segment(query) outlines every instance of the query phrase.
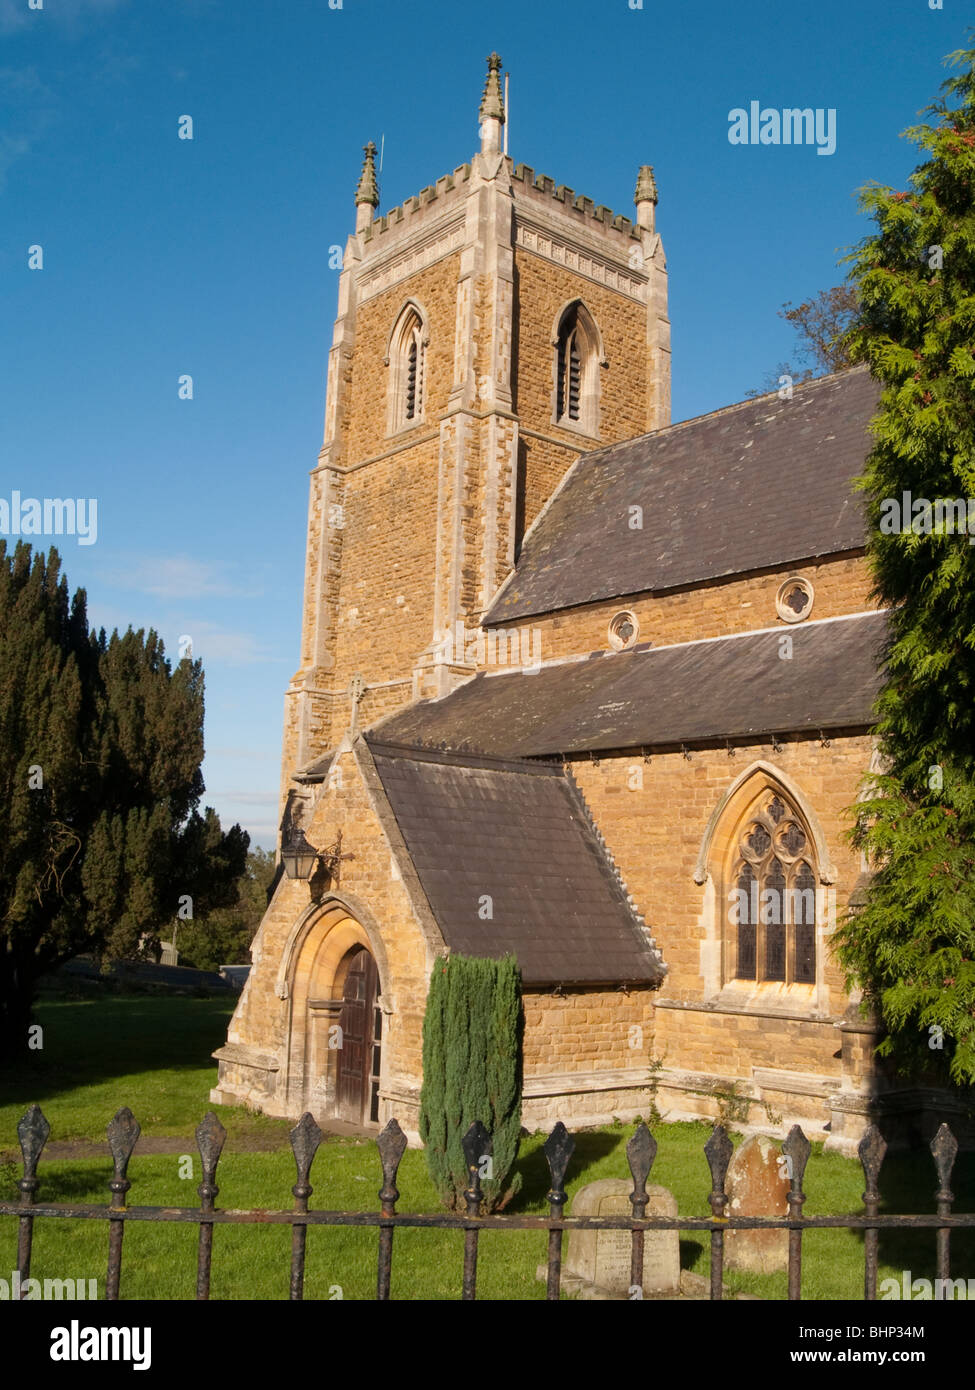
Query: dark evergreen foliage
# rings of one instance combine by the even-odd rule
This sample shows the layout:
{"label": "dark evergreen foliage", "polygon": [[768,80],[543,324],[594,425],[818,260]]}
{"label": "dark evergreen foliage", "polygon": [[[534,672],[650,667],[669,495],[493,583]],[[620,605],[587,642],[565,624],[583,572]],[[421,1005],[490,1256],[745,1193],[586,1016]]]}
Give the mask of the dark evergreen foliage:
{"label": "dark evergreen foliage", "polygon": [[879,598],[893,608],[888,673],[878,706],[881,768],[856,808],[855,841],[876,871],[863,910],[847,919],[836,936],[840,960],[879,1010],[887,1034],[880,1050],[905,1070],[966,1084],[975,1081],[975,545],[975,524],[966,530],[938,515],[935,502],[960,501],[975,520],[975,415],[975,48],[949,57],[958,71],[943,86],[947,99],[927,108],[937,119],[906,132],[928,155],[902,192],[871,184],[860,196],[878,226],[850,258],[861,307],[851,349],[884,385],[875,443],[862,480],[870,531],[868,553]]}
{"label": "dark evergreen foliage", "polygon": [[236,901],[236,881],[244,867],[249,837],[237,825],[224,834],[214,811],[196,809],[204,790],[200,769],[203,753],[203,675],[201,663],[184,659],[172,670],[155,632],[89,633],[84,590],[70,600],[56,549],[43,556],[21,541],[13,554],[0,542],[0,1056],[25,1047],[31,1002],[38,977],[74,955],[88,951],[108,959],[132,957],[157,943],[163,927],[175,918],[181,899],[191,898],[193,915]]}
{"label": "dark evergreen foliage", "polygon": [[521,1038],[522,1034],[520,973],[515,958],[508,956],[499,961],[453,955],[437,962],[432,973],[424,1021],[420,1135],[425,1145],[430,1175],[448,1210],[465,1210],[463,1193],[470,1183],[461,1141],[472,1123],[480,1121],[493,1136],[490,1175],[482,1177],[485,1213],[504,1207],[520,1186],[519,1174],[505,1190],[505,1182],[517,1156],[521,1124]]}

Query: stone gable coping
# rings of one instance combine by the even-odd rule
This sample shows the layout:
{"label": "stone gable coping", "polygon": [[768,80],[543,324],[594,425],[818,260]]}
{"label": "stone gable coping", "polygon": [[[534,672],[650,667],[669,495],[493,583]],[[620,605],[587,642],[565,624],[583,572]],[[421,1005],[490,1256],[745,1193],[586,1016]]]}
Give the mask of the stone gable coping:
{"label": "stone gable coping", "polygon": [[613,855],[599,827],[586,798],[574,774],[570,763],[564,762],[563,767],[565,776],[582,811],[583,817],[602,851],[611,874],[621,897],[625,900],[631,916],[660,967],[661,979],[668,973],[669,968],[664,961],[661,951],[650,929],[628,889]]}

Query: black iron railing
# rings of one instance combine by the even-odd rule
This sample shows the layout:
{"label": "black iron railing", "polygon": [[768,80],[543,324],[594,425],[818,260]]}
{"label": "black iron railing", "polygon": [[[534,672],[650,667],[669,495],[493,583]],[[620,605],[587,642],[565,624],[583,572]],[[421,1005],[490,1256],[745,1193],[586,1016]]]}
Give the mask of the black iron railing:
{"label": "black iron railing", "polygon": [[383,1176],[379,1212],[309,1210],[311,1166],[324,1134],[308,1112],[289,1134],[297,1169],[293,1210],[223,1210],[216,1208],[216,1169],[227,1133],[212,1111],[195,1130],[201,1160],[200,1207],[126,1206],[128,1164],[141,1130],[129,1108],[120,1109],[108,1126],[108,1142],[113,1162],[110,1204],[37,1203],[37,1166],[51,1128],[37,1105],[30,1107],[17,1128],[24,1161],[19,1202],[0,1202],[0,1215],[19,1218],[18,1265],[22,1290],[29,1279],[34,1221],[49,1218],[107,1220],[109,1229],[106,1300],[119,1300],[124,1230],[128,1221],[192,1222],[199,1226],[196,1299],[209,1298],[214,1226],[228,1224],[291,1225],[290,1299],[302,1300],[308,1226],[378,1227],[377,1299],[389,1299],[394,1231],[401,1227],[454,1229],[464,1232],[462,1298],[476,1298],[478,1239],[483,1230],[548,1230],[547,1299],[559,1299],[564,1231],[631,1231],[630,1292],[638,1294],[643,1286],[644,1236],[647,1231],[708,1231],[710,1235],[710,1299],[722,1299],[725,1232],[736,1230],[789,1230],[788,1298],[801,1299],[802,1236],[809,1229],[839,1228],[864,1231],[864,1298],[876,1300],[879,1231],[893,1229],[935,1230],[937,1279],[950,1279],[950,1231],[975,1228],[975,1214],[952,1215],[950,1180],[959,1145],[944,1123],[930,1145],[938,1177],[935,1215],[880,1215],[879,1175],[887,1147],[878,1129],[871,1125],[857,1149],[865,1177],[863,1215],[803,1216],[803,1180],[812,1145],[797,1125],[781,1146],[790,1186],[786,1217],[728,1217],[725,1182],[733,1147],[725,1127],[716,1126],[704,1149],[711,1175],[710,1218],[646,1216],[648,1178],[658,1149],[646,1125],[640,1123],[625,1149],[634,1184],[629,1217],[564,1216],[566,1171],[576,1144],[560,1121],[543,1145],[551,1177],[548,1216],[478,1215],[482,1203],[481,1172],[483,1156],[490,1151],[491,1137],[481,1124],[472,1125],[463,1142],[470,1182],[465,1194],[466,1214],[398,1214],[396,1176],[408,1141],[395,1118],[376,1139]]}

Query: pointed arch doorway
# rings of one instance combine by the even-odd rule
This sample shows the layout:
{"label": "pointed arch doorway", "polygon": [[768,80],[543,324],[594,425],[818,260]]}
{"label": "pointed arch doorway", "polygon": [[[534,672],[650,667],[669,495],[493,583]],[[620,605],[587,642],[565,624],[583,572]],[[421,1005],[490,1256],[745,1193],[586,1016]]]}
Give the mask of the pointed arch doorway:
{"label": "pointed arch doorway", "polygon": [[342,998],[339,1019],[341,1046],[337,1051],[336,1113],[339,1118],[355,1123],[378,1123],[382,1033],[382,1014],[379,1004],[380,987],[378,971],[372,954],[366,947],[357,946],[348,952],[340,966],[339,977],[342,982]]}

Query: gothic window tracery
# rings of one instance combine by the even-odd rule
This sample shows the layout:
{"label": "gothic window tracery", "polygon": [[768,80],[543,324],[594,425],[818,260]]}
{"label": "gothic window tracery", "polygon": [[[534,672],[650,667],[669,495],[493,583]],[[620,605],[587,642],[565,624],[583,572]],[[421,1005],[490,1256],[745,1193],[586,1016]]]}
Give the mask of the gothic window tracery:
{"label": "gothic window tracery", "polygon": [[752,807],[734,841],[731,875],[733,902],[731,917],[730,966],[732,976],[738,980],[779,982],[787,984],[816,983],[816,882],[814,846],[798,812],[781,793],[768,790]]}

